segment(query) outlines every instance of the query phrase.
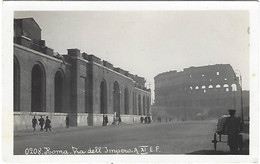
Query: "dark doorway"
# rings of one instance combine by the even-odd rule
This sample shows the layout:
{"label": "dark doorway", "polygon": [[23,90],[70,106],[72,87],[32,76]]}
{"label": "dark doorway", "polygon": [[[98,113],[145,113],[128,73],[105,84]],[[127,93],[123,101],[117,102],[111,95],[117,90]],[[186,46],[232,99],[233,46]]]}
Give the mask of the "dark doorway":
{"label": "dark doorway", "polygon": [[45,73],[43,68],[38,64],[37,64],[33,66],[32,73],[31,90],[31,111],[34,112],[42,112],[46,111],[45,108]]}
{"label": "dark doorway", "polygon": [[148,95],[147,100],[147,115],[150,115],[150,99]]}
{"label": "dark doorway", "polygon": [[65,112],[64,107],[64,98],[65,94],[64,89],[65,88],[64,85],[64,75],[61,71],[57,71],[55,75],[55,112]]}
{"label": "dark doorway", "polygon": [[118,82],[114,82],[113,93],[113,107],[115,113],[116,111],[116,117],[120,117],[120,91]]}
{"label": "dark doorway", "polygon": [[107,114],[107,87],[106,82],[104,79],[101,83],[100,88],[100,113],[103,114]]}
{"label": "dark doorway", "polygon": [[13,103],[14,107],[14,111],[20,111],[19,105],[20,107],[20,100],[19,102],[20,96],[20,68],[18,60],[14,57],[14,63],[13,67],[14,71],[13,76],[14,83],[13,88],[13,94],[14,98]]}
{"label": "dark doorway", "polygon": [[129,114],[129,95],[128,90],[129,89],[125,88],[124,95],[124,101],[125,105],[124,103],[125,107],[125,114]]}
{"label": "dark doorway", "polygon": [[143,115],[146,115],[146,108],[145,101],[146,103],[145,99],[145,96],[143,96]]}
{"label": "dark doorway", "polygon": [[141,95],[138,95],[138,114],[141,115],[142,115],[141,102]]}

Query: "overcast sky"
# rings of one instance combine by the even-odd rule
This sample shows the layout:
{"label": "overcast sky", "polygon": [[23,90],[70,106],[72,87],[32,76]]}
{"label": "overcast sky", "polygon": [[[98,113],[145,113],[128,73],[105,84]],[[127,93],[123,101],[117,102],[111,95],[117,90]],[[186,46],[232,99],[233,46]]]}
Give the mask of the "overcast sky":
{"label": "overcast sky", "polygon": [[249,13],[246,11],[103,11],[69,12],[15,12],[14,18],[33,17],[42,29],[42,39],[46,41],[47,46],[62,54],[67,53],[67,49],[74,48],[78,48],[82,52],[91,53],[102,59],[110,62],[116,67],[120,67],[133,73],[144,77],[153,85],[153,79],[157,74],[173,70],[181,71],[185,68],[192,66],[201,66],[219,64],[231,64],[234,70],[239,70],[243,78],[243,89],[249,89],[249,36],[248,32],[249,22]]}

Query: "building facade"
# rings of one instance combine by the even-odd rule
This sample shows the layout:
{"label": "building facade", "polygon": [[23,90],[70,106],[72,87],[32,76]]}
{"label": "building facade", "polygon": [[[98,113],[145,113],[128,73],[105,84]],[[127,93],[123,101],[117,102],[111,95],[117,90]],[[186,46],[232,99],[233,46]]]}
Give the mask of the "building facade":
{"label": "building facade", "polygon": [[41,29],[33,18],[14,19],[14,115],[14,129],[30,129],[33,116],[40,117],[40,115],[50,117],[53,127],[65,126],[65,118],[68,114],[70,118],[70,124],[73,126],[84,126],[101,125],[103,120],[103,115],[107,115],[109,124],[121,116],[122,122],[129,123],[134,123],[139,122],[140,116],[150,115],[151,91],[145,87],[145,79],[120,68],[117,68],[107,61],[102,60],[94,55],[81,52],[77,49],[68,49],[67,54],[61,55],[58,53],[54,53],[53,49],[46,46],[45,41],[41,39]]}
{"label": "building facade", "polygon": [[241,106],[243,106],[248,119],[249,101],[249,91],[244,91],[241,95],[242,90],[239,82],[240,82],[233,69],[230,64],[219,64],[217,65],[213,65],[198,67],[191,67],[179,72],[175,71],[166,72],[158,75],[154,78],[155,82],[155,102],[153,106],[153,114],[157,115],[156,117],[162,117],[166,116],[176,120],[189,120],[219,117],[224,114],[228,114],[228,109],[236,109],[238,117],[242,115],[242,111]]}

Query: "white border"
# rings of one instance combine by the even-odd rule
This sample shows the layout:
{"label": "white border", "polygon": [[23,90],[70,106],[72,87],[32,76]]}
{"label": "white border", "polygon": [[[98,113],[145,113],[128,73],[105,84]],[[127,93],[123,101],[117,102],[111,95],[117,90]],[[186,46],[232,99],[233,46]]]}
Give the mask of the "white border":
{"label": "white border", "polygon": [[[141,163],[170,163],[174,162],[183,163],[229,163],[233,162],[246,163],[259,163],[259,157],[258,151],[259,145],[259,106],[258,102],[259,98],[258,83],[259,74],[258,70],[259,62],[258,58],[259,50],[259,2],[145,2],[126,2],[128,1],[119,2],[48,2],[43,1],[39,2],[23,1],[25,2],[15,2],[5,1],[3,3],[3,25],[2,29],[3,39],[3,43],[2,70],[3,68],[2,89],[2,104],[2,144],[3,156],[4,162],[42,162],[46,163],[51,162],[74,162],[113,163],[124,163],[128,162]],[[250,16],[250,91],[250,155],[240,155],[236,156],[228,155],[144,155],[92,155],[80,156],[76,155],[72,156],[33,156],[13,155],[13,98],[13,89],[11,85],[13,81],[12,77],[13,69],[12,65],[13,49],[13,11],[27,11],[29,10],[34,11],[62,11],[107,10],[130,10],[134,11],[141,10],[250,10]]]}

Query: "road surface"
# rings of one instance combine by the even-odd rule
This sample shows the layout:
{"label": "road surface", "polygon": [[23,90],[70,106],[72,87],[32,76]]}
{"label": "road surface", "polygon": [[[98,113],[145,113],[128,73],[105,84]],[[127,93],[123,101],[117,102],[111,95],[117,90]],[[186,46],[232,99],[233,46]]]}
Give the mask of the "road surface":
{"label": "road surface", "polygon": [[[55,128],[50,132],[45,132],[47,131],[40,132],[38,127],[36,132],[30,131],[20,131],[14,132],[14,155],[37,154],[44,154],[49,155],[53,154],[57,155],[62,154],[85,154],[83,155],[92,154],[228,154],[229,150],[227,144],[223,142],[217,144],[217,151],[214,151],[212,141],[216,126],[216,121],[188,121],[184,122],[150,123],[152,124],[114,125],[94,127],[80,127],[60,128]],[[245,149],[241,154],[248,154],[248,134],[244,136],[245,144]],[[223,135],[222,140],[226,141],[227,137]]]}

